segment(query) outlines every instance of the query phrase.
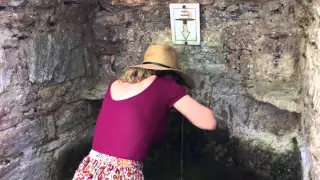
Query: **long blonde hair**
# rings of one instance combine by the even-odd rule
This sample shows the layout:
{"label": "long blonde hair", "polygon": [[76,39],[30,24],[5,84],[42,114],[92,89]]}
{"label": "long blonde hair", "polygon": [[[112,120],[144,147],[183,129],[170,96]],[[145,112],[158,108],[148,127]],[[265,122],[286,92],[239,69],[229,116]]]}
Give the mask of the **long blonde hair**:
{"label": "long blonde hair", "polygon": [[128,67],[120,77],[119,79],[121,82],[136,83],[140,82],[145,79],[153,75],[155,75],[155,71],[153,70],[147,69],[136,67]]}

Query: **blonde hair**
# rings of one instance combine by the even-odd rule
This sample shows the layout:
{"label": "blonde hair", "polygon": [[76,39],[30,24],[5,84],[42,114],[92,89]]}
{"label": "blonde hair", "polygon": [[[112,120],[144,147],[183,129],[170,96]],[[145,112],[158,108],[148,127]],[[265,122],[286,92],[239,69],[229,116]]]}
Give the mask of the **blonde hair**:
{"label": "blonde hair", "polygon": [[147,69],[136,67],[130,67],[125,70],[125,71],[119,79],[121,82],[136,83],[140,82],[145,79],[153,75],[155,75],[155,71],[153,70]]}

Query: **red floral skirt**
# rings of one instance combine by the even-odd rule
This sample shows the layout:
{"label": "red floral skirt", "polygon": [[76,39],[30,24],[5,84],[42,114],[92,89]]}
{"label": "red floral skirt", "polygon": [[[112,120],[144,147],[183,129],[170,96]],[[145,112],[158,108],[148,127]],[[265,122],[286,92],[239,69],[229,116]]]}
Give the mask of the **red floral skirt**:
{"label": "red floral skirt", "polygon": [[118,158],[104,154],[99,153],[93,150],[92,149],[88,156],[86,156],[80,164],[74,175],[73,180],[144,180],[143,173],[143,163],[136,161]]}

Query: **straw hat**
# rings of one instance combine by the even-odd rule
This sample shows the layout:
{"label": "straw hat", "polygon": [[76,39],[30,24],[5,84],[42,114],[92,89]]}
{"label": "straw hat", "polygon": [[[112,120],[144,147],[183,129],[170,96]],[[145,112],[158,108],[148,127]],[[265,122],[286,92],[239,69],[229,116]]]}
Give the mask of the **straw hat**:
{"label": "straw hat", "polygon": [[138,67],[147,69],[158,70],[168,70],[176,72],[185,82],[187,86],[191,89],[194,88],[194,82],[190,76],[181,70],[180,69],[179,67],[177,55],[175,50],[172,46],[166,45],[150,45],[146,51],[144,55],[144,60],[142,64],[130,67]]}

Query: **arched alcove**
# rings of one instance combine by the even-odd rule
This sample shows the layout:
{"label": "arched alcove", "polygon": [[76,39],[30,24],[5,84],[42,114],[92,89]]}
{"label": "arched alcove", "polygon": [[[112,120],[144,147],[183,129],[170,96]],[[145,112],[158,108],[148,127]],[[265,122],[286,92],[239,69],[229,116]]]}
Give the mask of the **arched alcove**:
{"label": "arched alcove", "polygon": [[[154,147],[147,160],[145,169],[146,179],[175,179],[181,177],[181,169],[185,179],[232,179],[236,178],[251,179],[307,180],[310,176],[313,180],[318,179],[318,161],[320,154],[318,144],[319,91],[319,60],[318,56],[319,38],[319,5],[317,1],[275,0],[253,1],[240,0],[192,1],[187,0],[182,2],[199,2],[201,6],[201,46],[174,46],[179,54],[182,67],[195,78],[196,88],[191,92],[193,97],[213,110],[218,121],[218,131],[212,132],[199,130],[186,121],[182,127],[181,117],[178,113],[172,112],[169,119],[166,137]],[[170,21],[168,3],[177,1],[117,0],[96,0],[92,1],[80,0],[65,1],[61,0],[0,0],[0,150],[0,178],[5,180],[34,179],[69,179],[77,165],[89,150],[96,118],[108,85],[127,66],[141,62],[144,50],[149,44],[162,43],[171,44]],[[182,136],[184,144],[181,148]]]}

